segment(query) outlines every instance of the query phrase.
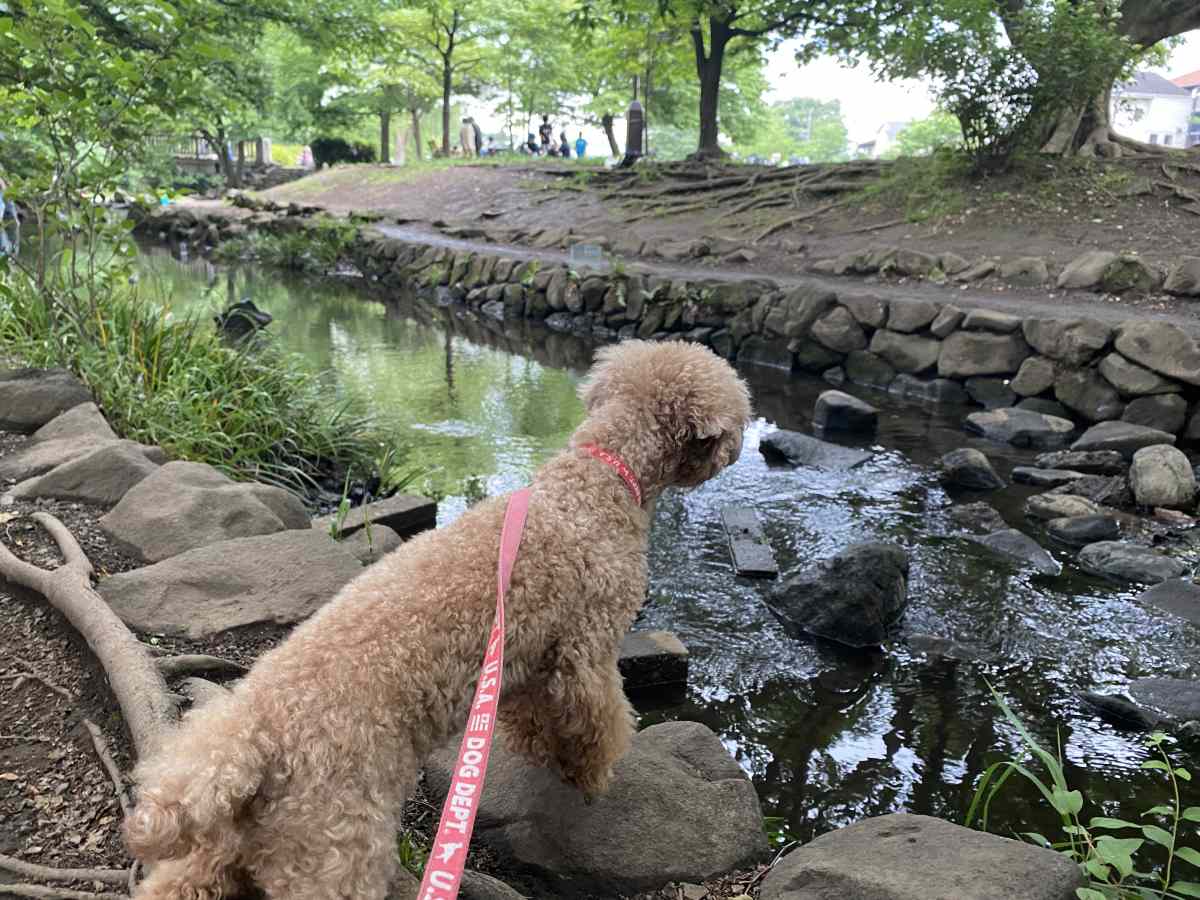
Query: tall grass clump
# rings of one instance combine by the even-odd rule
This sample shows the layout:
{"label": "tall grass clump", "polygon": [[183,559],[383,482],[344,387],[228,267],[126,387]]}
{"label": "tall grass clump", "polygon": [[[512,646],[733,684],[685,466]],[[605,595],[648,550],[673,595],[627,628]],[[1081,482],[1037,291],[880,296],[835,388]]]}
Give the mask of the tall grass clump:
{"label": "tall grass clump", "polygon": [[379,447],[368,420],[355,412],[350,402],[337,396],[331,383],[309,369],[299,357],[283,352],[262,334],[232,345],[221,338],[209,318],[174,316],[164,304],[142,297],[135,286],[112,291],[105,299],[65,315],[26,281],[0,282],[0,339],[7,353],[32,366],[63,366],[78,374],[92,390],[114,428],[123,437],[163,447],[171,457],[207,463],[236,478],[270,482],[303,492],[331,471],[347,468],[368,471]]}
{"label": "tall grass clump", "polygon": [[[1200,851],[1182,841],[1196,838],[1196,823],[1200,823],[1200,806],[1183,806],[1179,783],[1191,781],[1191,772],[1173,764],[1167,751],[1168,738],[1161,731],[1150,734],[1147,743],[1151,758],[1142,763],[1142,769],[1162,773],[1169,791],[1169,802],[1145,809],[1138,822],[1103,816],[1082,817],[1086,798],[1067,783],[1061,749],[1051,752],[1042,747],[994,689],[992,695],[1001,712],[1018,733],[1025,752],[1021,757],[995,762],[982,775],[964,822],[987,831],[990,804],[1014,773],[1037,790],[1060,819],[1062,835],[1053,840],[1037,832],[1024,832],[1023,837],[1039,846],[1059,852],[1079,864],[1089,883],[1075,891],[1078,900],[1178,900],[1200,897],[1200,881],[1190,880],[1200,875]],[[1038,774],[1036,760],[1044,774]]]}

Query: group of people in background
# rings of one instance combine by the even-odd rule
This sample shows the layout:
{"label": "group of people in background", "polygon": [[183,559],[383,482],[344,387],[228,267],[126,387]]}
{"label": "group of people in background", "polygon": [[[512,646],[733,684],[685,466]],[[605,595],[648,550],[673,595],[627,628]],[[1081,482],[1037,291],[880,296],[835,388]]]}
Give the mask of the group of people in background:
{"label": "group of people in background", "polygon": [[[532,132],[528,133],[526,141],[520,148],[521,152],[530,155],[560,156],[564,158],[571,158],[571,146],[565,128],[561,131],[557,141],[554,136],[553,128],[547,115],[543,115],[536,137]],[[574,144],[575,156],[581,159],[586,153],[587,143],[581,132]]]}

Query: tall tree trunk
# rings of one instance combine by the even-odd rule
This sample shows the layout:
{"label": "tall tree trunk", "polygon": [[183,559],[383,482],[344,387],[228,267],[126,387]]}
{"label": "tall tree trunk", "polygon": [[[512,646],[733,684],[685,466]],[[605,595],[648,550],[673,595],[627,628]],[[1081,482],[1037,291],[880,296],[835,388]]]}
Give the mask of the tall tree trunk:
{"label": "tall tree trunk", "polygon": [[700,83],[700,98],[699,105],[700,127],[698,147],[695,157],[700,158],[725,156],[718,143],[719,129],[719,92],[726,47],[732,36],[730,23],[719,19],[709,18],[709,45],[706,54],[701,21],[693,22],[692,32],[697,72]]}
{"label": "tall tree trunk", "polygon": [[238,140],[237,145],[236,182],[235,187],[241,188],[244,183],[245,152],[244,141]]}
{"label": "tall tree trunk", "polygon": [[605,134],[610,146],[611,156],[619,158],[622,154],[615,136],[614,127],[614,118],[612,114],[607,113],[602,116],[602,126]]}
{"label": "tall tree trunk", "polygon": [[385,109],[379,111],[380,125],[380,163],[386,165],[391,163],[391,146],[390,125],[391,111]]}
{"label": "tall tree trunk", "polygon": [[444,157],[449,158],[451,149],[450,121],[451,105],[452,75],[451,58],[447,53],[443,58],[442,87],[442,152]]}
{"label": "tall tree trunk", "polygon": [[420,123],[420,116],[416,107],[410,108],[415,147],[415,158],[420,162],[423,158],[423,153]]}

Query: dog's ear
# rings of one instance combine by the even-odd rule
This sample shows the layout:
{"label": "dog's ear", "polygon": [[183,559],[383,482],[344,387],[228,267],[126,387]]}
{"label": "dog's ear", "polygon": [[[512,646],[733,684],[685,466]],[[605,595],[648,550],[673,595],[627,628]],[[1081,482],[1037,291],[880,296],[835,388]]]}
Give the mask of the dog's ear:
{"label": "dog's ear", "polygon": [[738,425],[714,435],[702,436],[694,436],[684,444],[682,456],[676,478],[676,483],[683,487],[699,485],[736,461],[740,454],[743,441],[743,430]]}

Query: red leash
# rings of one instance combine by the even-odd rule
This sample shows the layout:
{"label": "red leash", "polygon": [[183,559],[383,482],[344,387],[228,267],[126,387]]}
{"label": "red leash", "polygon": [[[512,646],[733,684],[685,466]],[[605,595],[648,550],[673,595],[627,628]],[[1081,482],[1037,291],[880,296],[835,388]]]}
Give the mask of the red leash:
{"label": "red leash", "polygon": [[505,631],[504,603],[523,530],[530,498],[530,489],[526,488],[515,492],[510,496],[501,533],[495,618],[463,739],[461,743],[447,796],[418,894],[418,900],[455,900],[458,894],[490,754],[502,681]]}
{"label": "red leash", "polygon": [[[501,533],[495,617],[466,728],[459,750],[446,799],[418,894],[418,900],[457,900],[470,840],[481,796],[493,739],[502,680],[505,627],[504,600],[508,590],[524,526],[530,498],[530,487],[510,494]],[[577,448],[612,467],[625,483],[635,503],[641,505],[640,483],[628,465],[617,456],[593,444]]]}

